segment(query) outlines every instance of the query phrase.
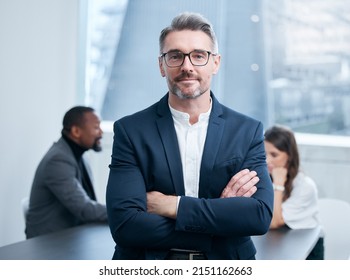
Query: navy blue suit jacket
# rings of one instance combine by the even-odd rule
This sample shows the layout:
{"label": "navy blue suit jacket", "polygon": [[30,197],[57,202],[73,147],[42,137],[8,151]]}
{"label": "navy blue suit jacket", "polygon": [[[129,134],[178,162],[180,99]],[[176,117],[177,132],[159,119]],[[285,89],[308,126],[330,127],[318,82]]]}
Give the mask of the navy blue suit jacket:
{"label": "navy blue suit jacket", "polygon": [[[168,104],[168,94],[158,102],[144,110],[116,121],[114,125],[114,141],[106,197],[108,216],[111,232],[116,244],[114,259],[163,259],[171,248],[200,250],[206,252],[209,259],[251,259],[255,257],[256,250],[251,240],[250,235],[261,235],[267,232],[271,221],[273,205],[273,193],[272,184],[267,170],[264,146],[263,128],[261,123],[221,105],[212,94],[212,109],[201,164],[199,190],[199,198],[185,197],[182,166],[173,119]],[[260,179],[257,192],[251,197],[220,198],[220,194],[233,175],[245,168],[256,171]],[[147,212],[146,195],[148,191],[158,191],[168,195],[181,196],[176,220],[171,219]]]}

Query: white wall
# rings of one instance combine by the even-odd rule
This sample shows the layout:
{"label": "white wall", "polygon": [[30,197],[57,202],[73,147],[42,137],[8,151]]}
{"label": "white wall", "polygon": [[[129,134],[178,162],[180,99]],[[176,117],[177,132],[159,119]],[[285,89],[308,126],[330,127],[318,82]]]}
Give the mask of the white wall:
{"label": "white wall", "polygon": [[30,187],[35,169],[40,159],[49,147],[60,135],[61,123],[64,112],[76,103],[76,94],[78,19],[79,0],[11,0],[9,1],[0,1],[0,125],[1,129],[0,144],[0,246],[19,241],[24,239],[24,221],[20,206],[21,198],[29,195]]}
{"label": "white wall", "polygon": [[319,193],[319,197],[326,197],[339,199],[347,201],[350,203],[350,137],[325,135],[299,134],[301,135],[297,135],[297,140],[301,157],[301,163],[302,167],[308,175],[314,179],[318,187]]}

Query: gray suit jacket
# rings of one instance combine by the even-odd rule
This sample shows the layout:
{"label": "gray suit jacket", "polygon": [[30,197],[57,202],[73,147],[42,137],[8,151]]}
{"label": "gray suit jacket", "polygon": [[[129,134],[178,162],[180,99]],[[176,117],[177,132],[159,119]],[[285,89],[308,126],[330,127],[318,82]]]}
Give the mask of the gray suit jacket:
{"label": "gray suit jacket", "polygon": [[[90,222],[107,222],[106,206],[89,198],[82,185],[82,175],[77,162],[69,145],[63,138],[60,138],[49,150],[42,159],[36,171],[32,186],[30,197],[29,210],[27,216],[25,233],[28,238],[52,232],[55,232],[63,229]],[[88,172],[90,171],[88,164],[85,162]]]}

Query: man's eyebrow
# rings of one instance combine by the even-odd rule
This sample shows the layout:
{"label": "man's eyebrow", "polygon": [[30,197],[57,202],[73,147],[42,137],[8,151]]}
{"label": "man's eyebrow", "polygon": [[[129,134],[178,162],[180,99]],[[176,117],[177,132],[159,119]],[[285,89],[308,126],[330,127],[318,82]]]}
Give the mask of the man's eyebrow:
{"label": "man's eyebrow", "polygon": [[[184,53],[184,52],[178,49],[171,49],[169,50],[165,53],[172,52],[179,52]],[[202,49],[193,49],[191,52],[195,51],[200,52],[208,52],[206,50]]]}
{"label": "man's eyebrow", "polygon": [[171,49],[167,51],[167,53],[170,52],[183,52],[178,49]]}

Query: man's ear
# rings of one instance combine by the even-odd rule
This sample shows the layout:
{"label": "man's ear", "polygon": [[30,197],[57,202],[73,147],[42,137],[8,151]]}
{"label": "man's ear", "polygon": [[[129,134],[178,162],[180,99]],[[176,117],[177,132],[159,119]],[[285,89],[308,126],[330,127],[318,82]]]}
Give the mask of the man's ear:
{"label": "man's ear", "polygon": [[164,76],[165,78],[165,72],[163,66],[163,58],[161,57],[158,58],[160,72],[163,78]]}
{"label": "man's ear", "polygon": [[215,56],[214,59],[214,66],[213,75],[217,74],[218,70],[219,71],[221,59],[221,54],[220,56],[219,54]]}
{"label": "man's ear", "polygon": [[70,130],[70,132],[71,136],[75,139],[78,139],[79,138],[81,134],[81,130],[78,126],[74,125],[73,125]]}

